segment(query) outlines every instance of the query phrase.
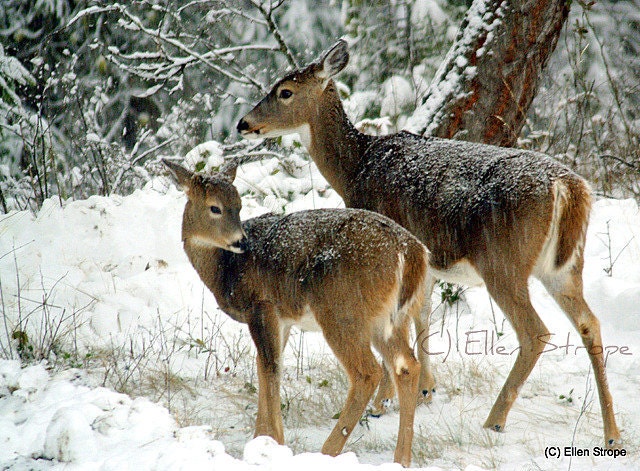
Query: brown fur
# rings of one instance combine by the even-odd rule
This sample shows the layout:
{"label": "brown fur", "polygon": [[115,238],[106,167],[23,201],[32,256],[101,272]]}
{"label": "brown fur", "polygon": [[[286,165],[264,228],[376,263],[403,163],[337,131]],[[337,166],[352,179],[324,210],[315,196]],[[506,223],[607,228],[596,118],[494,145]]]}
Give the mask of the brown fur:
{"label": "brown fur", "polygon": [[395,459],[406,467],[410,464],[414,413],[420,367],[409,344],[407,321],[419,312],[423,303],[428,261],[427,249],[406,230],[384,216],[369,211],[352,209],[303,211],[285,216],[267,215],[241,222],[239,216],[241,202],[230,177],[194,175],[175,164],[167,163],[188,196],[183,217],[182,234],[185,252],[202,280],[215,296],[220,308],[236,320],[247,323],[257,350],[259,393],[256,435],[268,434],[280,443],[284,441],[279,394],[281,353],[290,325],[306,325],[311,315],[349,376],[351,385],[345,405],[337,424],[321,450],[328,454],[338,454],[361,416],[382,375],[381,369],[371,351],[372,345],[380,352],[388,369],[395,372],[393,378],[399,393],[401,413]]}
{"label": "brown fur", "polygon": [[[516,331],[522,349],[484,426],[502,432],[509,411],[521,386],[530,373],[544,347],[548,331],[530,303],[527,282],[532,274],[540,279],[581,333],[585,346],[602,346],[597,320],[584,301],[582,291],[583,250],[590,205],[589,187],[583,179],[545,154],[452,140],[422,137],[406,132],[380,137],[367,136],[357,131],[346,116],[331,77],[340,72],[348,60],[347,43],[340,41],[315,63],[278,81],[269,94],[238,123],[238,130],[249,138],[278,136],[302,129],[310,154],[327,180],[342,197],[347,207],[363,208],[382,213],[408,229],[429,248],[432,272],[446,281],[469,283],[483,282]],[[589,349],[602,409],[606,446],[616,446],[620,439],[604,369],[602,348]],[[425,352],[418,350],[422,366],[420,389],[427,396],[434,384]],[[430,293],[429,289],[424,312],[415,318],[416,334],[428,336]],[[377,404],[392,392],[388,378],[384,378],[376,400]],[[293,93],[285,98],[280,94],[285,89]]]}

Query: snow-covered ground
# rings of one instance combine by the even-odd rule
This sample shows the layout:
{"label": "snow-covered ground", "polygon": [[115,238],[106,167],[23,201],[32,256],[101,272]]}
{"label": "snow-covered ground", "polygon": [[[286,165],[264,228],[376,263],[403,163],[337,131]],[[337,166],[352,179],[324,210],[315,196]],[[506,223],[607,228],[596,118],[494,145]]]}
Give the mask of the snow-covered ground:
{"label": "snow-covered ground", "polygon": [[[331,428],[345,394],[344,381],[319,333],[293,336],[287,349],[283,395],[287,448],[262,437],[251,441],[257,380],[246,327],[225,318],[188,263],[179,241],[184,194],[158,180],[127,197],[98,197],[64,203],[50,198],[36,216],[24,211],[0,216],[0,291],[4,322],[0,326],[0,352],[5,359],[49,352],[50,361],[20,368],[20,361],[0,360],[0,468],[5,469],[320,469],[400,469],[392,462],[398,415],[393,404],[383,418],[363,420],[340,457],[330,458],[317,453]],[[483,288],[466,289],[457,305],[440,304],[432,317],[431,351],[438,386],[432,403],[417,409],[413,465],[436,469],[639,469],[640,407],[636,401],[640,382],[640,212],[635,201],[600,200],[595,203],[588,235],[584,276],[586,297],[601,322],[608,358],[608,376],[627,457],[593,457],[593,448],[603,444],[602,427],[594,381],[579,336],[538,282],[530,283],[534,304],[554,337],[525,386],[509,417],[505,434],[490,433],[481,427],[514,359],[497,351],[511,353],[517,345],[514,334]],[[284,171],[275,160],[247,164],[239,170],[237,183],[244,196],[243,219],[271,210],[290,211],[306,208],[343,206],[313,166],[304,165]],[[590,449],[590,457],[544,457],[549,447]],[[146,396],[133,398],[108,388]],[[435,292],[434,306],[440,302],[440,292]]]}

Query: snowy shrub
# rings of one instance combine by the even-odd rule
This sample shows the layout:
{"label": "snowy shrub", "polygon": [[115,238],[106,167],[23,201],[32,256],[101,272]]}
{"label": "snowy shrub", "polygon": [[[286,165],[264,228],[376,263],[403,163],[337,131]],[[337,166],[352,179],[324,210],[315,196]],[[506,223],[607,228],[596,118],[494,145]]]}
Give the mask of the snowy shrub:
{"label": "snowy shrub", "polygon": [[640,3],[636,0],[621,2],[574,3],[557,52],[552,56],[539,92],[531,107],[520,145],[551,154],[591,181],[597,194],[618,197],[640,196],[640,118],[639,111],[640,63],[638,56],[640,40],[638,11]]}

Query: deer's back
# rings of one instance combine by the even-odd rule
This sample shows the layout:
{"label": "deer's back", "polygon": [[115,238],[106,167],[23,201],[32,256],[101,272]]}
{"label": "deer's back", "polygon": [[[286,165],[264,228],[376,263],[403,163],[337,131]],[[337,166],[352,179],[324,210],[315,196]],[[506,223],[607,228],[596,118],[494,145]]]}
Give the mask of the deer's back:
{"label": "deer's back", "polygon": [[381,212],[403,225],[424,242],[432,253],[432,260],[435,265],[446,266],[472,254],[480,240],[497,236],[517,222],[528,221],[527,215],[531,215],[532,224],[545,224],[544,220],[536,220],[536,214],[545,214],[552,203],[551,186],[556,179],[580,180],[578,176],[546,155],[534,152],[438,138],[425,138],[406,132],[377,139],[367,150],[360,175],[346,199],[349,207],[360,207]]}
{"label": "deer's back", "polygon": [[247,234],[249,245],[248,253],[257,268],[269,276],[271,272],[277,277],[283,276],[300,289],[305,290],[331,276],[351,277],[396,265],[399,253],[405,255],[410,252],[420,252],[424,249],[409,232],[384,216],[368,211],[353,209],[321,209],[296,212],[285,216],[267,215],[244,222],[243,226]]}
{"label": "deer's back", "polygon": [[[219,306],[236,320],[245,321],[253,304],[266,302],[275,304],[283,317],[290,317],[294,322],[302,316],[308,308],[316,309],[319,302],[338,311],[355,306],[378,306],[390,296],[392,291],[400,289],[398,301],[401,305],[418,290],[426,271],[427,255],[425,248],[412,234],[389,219],[373,212],[356,209],[323,209],[297,212],[284,216],[270,214],[244,221],[243,228],[247,235],[247,250],[241,254],[220,250],[213,256],[213,250],[186,246],[190,259],[203,280],[216,296]],[[412,273],[411,280],[400,280],[407,273]],[[404,273],[398,273],[398,267],[404,267]]]}

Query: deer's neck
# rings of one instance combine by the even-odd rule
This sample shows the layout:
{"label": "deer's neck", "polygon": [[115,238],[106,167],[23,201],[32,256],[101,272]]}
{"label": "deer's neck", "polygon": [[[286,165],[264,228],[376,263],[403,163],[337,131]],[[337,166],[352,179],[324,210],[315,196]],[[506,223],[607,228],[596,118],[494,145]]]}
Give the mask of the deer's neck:
{"label": "deer's neck", "polygon": [[363,163],[365,152],[375,137],[364,134],[358,131],[348,118],[344,110],[334,83],[330,81],[323,94],[324,106],[319,106],[318,111],[310,125],[307,148],[312,158],[325,178],[344,200],[348,204],[350,188]]}
{"label": "deer's neck", "polygon": [[244,313],[235,307],[243,303],[238,299],[242,294],[242,290],[236,290],[237,286],[242,277],[244,257],[224,250],[204,245],[187,238],[184,242],[184,249],[191,263],[203,282],[215,297],[219,307],[228,315],[238,322],[246,323]]}

